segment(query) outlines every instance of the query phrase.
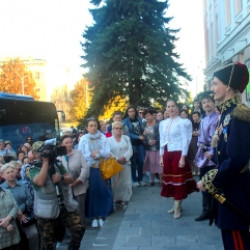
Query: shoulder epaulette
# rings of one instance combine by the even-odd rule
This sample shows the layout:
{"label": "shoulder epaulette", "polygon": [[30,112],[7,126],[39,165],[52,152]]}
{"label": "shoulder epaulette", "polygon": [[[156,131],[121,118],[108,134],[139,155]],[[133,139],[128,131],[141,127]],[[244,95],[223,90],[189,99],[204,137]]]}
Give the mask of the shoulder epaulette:
{"label": "shoulder epaulette", "polygon": [[250,122],[250,110],[246,105],[242,104],[238,104],[235,108],[232,113],[232,116],[238,119],[243,121]]}

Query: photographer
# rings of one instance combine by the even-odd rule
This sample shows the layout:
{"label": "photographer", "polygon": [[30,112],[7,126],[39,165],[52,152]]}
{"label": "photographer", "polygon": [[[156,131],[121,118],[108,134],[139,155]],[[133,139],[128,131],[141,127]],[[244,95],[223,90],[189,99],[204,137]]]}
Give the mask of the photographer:
{"label": "photographer", "polygon": [[47,250],[54,249],[54,242],[56,227],[59,222],[68,228],[71,233],[71,238],[68,249],[79,249],[85,230],[84,226],[77,211],[77,204],[73,199],[71,190],[69,186],[73,181],[71,174],[67,173],[63,165],[56,160],[56,155],[54,155],[54,146],[47,147],[41,140],[32,144],[32,151],[35,157],[34,166],[31,168],[29,173],[31,181],[35,191],[34,212],[37,218],[37,224],[41,242],[41,249]]}

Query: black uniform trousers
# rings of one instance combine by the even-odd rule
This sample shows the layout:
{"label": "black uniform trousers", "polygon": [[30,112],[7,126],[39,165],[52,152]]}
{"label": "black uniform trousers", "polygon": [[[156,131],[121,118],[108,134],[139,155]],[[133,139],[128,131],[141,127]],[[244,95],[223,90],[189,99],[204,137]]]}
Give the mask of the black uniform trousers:
{"label": "black uniform trousers", "polygon": [[250,250],[250,235],[249,230],[221,230],[222,237],[225,250]]}

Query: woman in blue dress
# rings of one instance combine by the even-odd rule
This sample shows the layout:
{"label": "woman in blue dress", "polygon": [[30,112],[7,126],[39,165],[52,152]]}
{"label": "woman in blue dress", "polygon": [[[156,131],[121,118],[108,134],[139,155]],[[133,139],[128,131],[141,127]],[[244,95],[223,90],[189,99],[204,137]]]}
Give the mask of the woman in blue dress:
{"label": "woman in blue dress", "polygon": [[99,124],[97,119],[93,118],[88,118],[86,124],[86,129],[88,133],[81,137],[78,148],[81,150],[87,163],[89,170],[89,188],[87,194],[87,202],[86,213],[87,217],[92,218],[92,227],[102,227],[104,223],[104,219],[113,211],[113,201],[112,192],[110,184],[110,181],[105,181],[102,179],[99,166],[100,166],[100,158],[110,158],[110,148],[105,135],[101,133],[98,129]]}

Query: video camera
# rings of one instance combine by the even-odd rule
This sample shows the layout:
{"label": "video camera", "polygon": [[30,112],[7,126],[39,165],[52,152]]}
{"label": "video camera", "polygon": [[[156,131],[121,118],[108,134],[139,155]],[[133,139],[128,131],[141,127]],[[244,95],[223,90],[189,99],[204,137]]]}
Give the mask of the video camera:
{"label": "video camera", "polygon": [[67,154],[66,147],[62,146],[59,146],[58,140],[56,138],[52,138],[54,139],[51,139],[44,141],[43,145],[38,149],[39,154],[40,152],[41,157],[48,158],[49,160],[49,162],[54,163],[56,160],[57,156],[62,156]]}

